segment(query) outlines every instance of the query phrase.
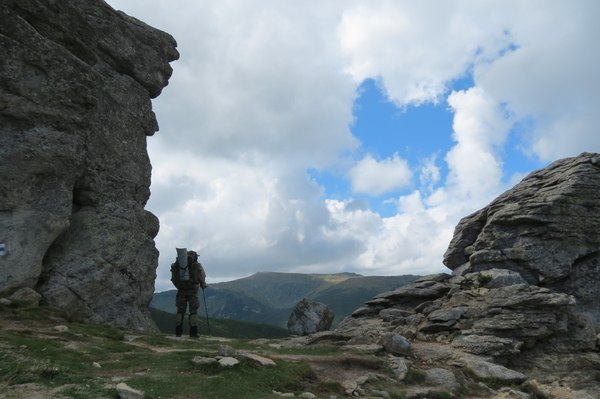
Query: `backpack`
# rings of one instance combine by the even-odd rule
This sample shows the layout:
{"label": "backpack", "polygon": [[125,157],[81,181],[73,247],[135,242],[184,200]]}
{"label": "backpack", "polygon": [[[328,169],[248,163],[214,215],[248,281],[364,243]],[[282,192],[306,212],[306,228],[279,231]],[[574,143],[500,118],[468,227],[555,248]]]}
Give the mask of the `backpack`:
{"label": "backpack", "polygon": [[181,268],[177,260],[171,265],[171,280],[176,288],[185,290],[190,289],[194,289],[198,287],[198,285],[205,285],[205,273],[202,267],[197,260],[197,255],[193,251],[188,252],[187,267]]}

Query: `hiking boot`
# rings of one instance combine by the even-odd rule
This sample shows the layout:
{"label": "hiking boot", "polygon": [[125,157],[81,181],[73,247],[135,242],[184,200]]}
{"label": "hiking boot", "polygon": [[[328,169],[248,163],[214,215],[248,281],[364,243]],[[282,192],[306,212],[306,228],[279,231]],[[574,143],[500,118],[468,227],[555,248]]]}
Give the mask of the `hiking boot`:
{"label": "hiking boot", "polygon": [[196,326],[191,326],[190,329],[190,337],[193,338],[198,338],[198,327]]}
{"label": "hiking boot", "polygon": [[175,331],[176,338],[177,337],[181,337],[182,333],[183,330],[181,325],[177,325]]}

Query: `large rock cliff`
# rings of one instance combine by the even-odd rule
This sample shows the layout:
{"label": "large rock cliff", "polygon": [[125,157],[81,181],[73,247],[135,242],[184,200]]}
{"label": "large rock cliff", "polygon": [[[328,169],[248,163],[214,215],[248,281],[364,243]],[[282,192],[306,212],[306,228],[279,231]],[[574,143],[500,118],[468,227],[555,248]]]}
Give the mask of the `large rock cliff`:
{"label": "large rock cliff", "polygon": [[[566,396],[550,395],[559,398],[600,398],[600,304],[600,154],[584,153],[577,157],[560,160],[529,176],[481,210],[463,219],[458,225],[443,261],[453,272],[422,277],[415,282],[378,295],[342,322],[335,331],[313,337],[313,341],[324,339],[344,340],[349,344],[378,344],[393,357],[392,367],[406,370],[406,364],[428,369],[434,365],[463,379],[510,386],[528,381],[566,389]],[[406,343],[406,338],[412,342],[412,349],[400,353],[387,343],[395,340]]]}
{"label": "large rock cliff", "polygon": [[153,240],[159,229],[158,218],[143,209],[149,197],[151,167],[146,149],[146,138],[159,129],[150,100],[159,95],[172,72],[169,62],[178,58],[175,41],[171,36],[113,9],[101,0],[46,1],[36,0],[4,0],[0,5],[0,155],[0,244],[4,244],[5,252],[0,258],[0,294],[6,295],[25,287],[33,288],[41,294],[44,303],[65,309],[73,318],[138,329],[154,329],[147,308],[153,292],[158,253]]}
{"label": "large rock cliff", "polygon": [[578,157],[557,161],[546,168],[531,174],[519,184],[499,197],[485,208],[465,218],[457,225],[454,236],[444,257],[444,264],[452,270],[468,270],[475,272],[500,268],[518,273],[529,283],[572,295],[577,299],[575,306],[579,312],[585,313],[600,326],[600,211],[600,154],[584,154]]}

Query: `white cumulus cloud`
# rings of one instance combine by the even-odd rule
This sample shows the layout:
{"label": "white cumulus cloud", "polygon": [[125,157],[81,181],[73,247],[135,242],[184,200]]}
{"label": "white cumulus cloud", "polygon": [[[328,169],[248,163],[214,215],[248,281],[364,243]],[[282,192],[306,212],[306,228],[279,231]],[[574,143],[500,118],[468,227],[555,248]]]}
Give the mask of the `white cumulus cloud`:
{"label": "white cumulus cloud", "polygon": [[[532,157],[547,161],[584,151],[600,151],[598,100],[600,60],[598,48],[600,3],[594,0],[423,1],[312,1],[107,0],[114,7],[175,35],[182,58],[173,64],[174,75],[154,106],[162,130],[148,140],[153,170],[152,196],[148,208],[160,218],[161,229],[156,241],[161,254],[156,286],[159,291],[171,288],[167,271],[177,246],[197,248],[211,280],[230,279],[262,270],[313,272],[352,271],[367,274],[420,274],[444,270],[441,260],[458,219],[488,203],[506,187],[505,164],[512,145]],[[405,111],[428,102],[447,104],[454,117],[451,150],[439,151],[411,164],[401,151],[387,159],[365,147],[352,135],[353,107],[359,85],[368,77],[376,80],[392,102]],[[326,170],[334,165],[350,180],[352,191],[343,198],[309,176],[306,170]],[[383,216],[352,196],[389,194],[399,189],[412,191],[389,200],[396,208],[392,215]],[[461,89],[451,90],[453,82],[465,78]]]}
{"label": "white cumulus cloud", "polygon": [[394,154],[391,158],[387,158],[380,161],[376,160],[369,153],[365,157],[349,170],[348,174],[351,180],[352,188],[355,193],[363,193],[376,196],[391,191],[406,187],[411,183],[412,172],[406,160],[400,158],[398,154]]}
{"label": "white cumulus cloud", "polygon": [[344,11],[338,30],[343,51],[350,61],[348,70],[357,82],[372,77],[381,79],[391,100],[402,106],[440,100],[446,91],[450,81],[464,76],[474,62],[496,57],[498,52],[510,45],[510,37],[502,28],[502,21],[494,16],[495,12],[490,10],[491,2],[437,1],[384,1],[374,2],[359,1]]}

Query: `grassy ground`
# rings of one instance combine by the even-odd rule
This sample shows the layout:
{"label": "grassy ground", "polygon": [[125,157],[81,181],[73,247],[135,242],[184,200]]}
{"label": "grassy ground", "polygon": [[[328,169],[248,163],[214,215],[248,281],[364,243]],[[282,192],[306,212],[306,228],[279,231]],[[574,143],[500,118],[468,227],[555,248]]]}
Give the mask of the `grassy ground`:
{"label": "grassy ground", "polygon": [[[146,399],[171,398],[183,399],[200,398],[233,398],[258,399],[281,398],[272,391],[299,394],[309,391],[319,398],[347,397],[344,386],[348,382],[367,377],[361,396],[381,396],[375,392],[385,392],[385,396],[394,399],[413,397],[436,399],[457,399],[490,397],[474,377],[464,373],[456,374],[461,387],[452,394],[439,387],[426,386],[425,370],[431,368],[430,364],[416,363],[411,366],[408,376],[401,382],[397,380],[384,354],[375,354],[332,344],[296,345],[291,338],[254,340],[204,336],[198,339],[180,338],[162,334],[138,334],[109,327],[67,321],[63,314],[44,307],[21,309],[0,306],[0,399],[33,398],[118,399],[116,385],[121,382],[144,392]],[[239,351],[247,351],[275,360],[276,366],[268,367],[242,360],[240,364],[228,369],[217,364],[199,365],[191,360],[197,356],[214,357],[223,343]],[[532,399],[547,398],[530,390]]]}
{"label": "grassy ground", "polygon": [[[116,383],[123,381],[132,387],[144,391],[147,398],[276,398],[272,391],[301,393],[307,390],[324,397],[341,393],[339,385],[321,383],[308,363],[278,359],[275,367],[262,367],[248,361],[244,361],[232,368],[224,368],[217,365],[196,365],[190,360],[195,356],[214,356],[223,340],[204,336],[196,340],[187,338],[177,339],[162,335],[129,336],[126,332],[110,327],[68,322],[45,308],[22,310],[2,308],[0,312],[0,390],[9,392],[19,386],[33,386],[42,393],[56,392],[59,386],[61,395],[72,398],[117,398]],[[244,340],[227,340],[227,344],[237,349],[259,352],[269,349],[271,355],[306,354],[307,350],[278,349],[252,344]],[[336,348],[314,347],[307,352],[319,355],[335,352]],[[62,333],[54,328],[58,325],[68,326],[68,331]]]}

